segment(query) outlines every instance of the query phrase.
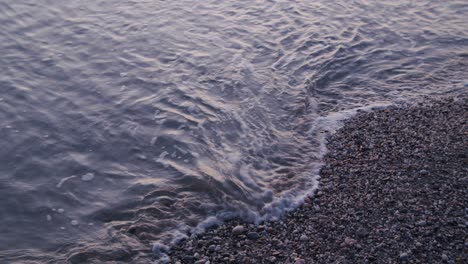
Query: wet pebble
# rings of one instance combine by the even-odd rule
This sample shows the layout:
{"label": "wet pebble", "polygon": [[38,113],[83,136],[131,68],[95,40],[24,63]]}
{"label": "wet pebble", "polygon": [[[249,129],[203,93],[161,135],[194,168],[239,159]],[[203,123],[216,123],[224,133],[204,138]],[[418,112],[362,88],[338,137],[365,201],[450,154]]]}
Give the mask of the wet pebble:
{"label": "wet pebble", "polygon": [[232,230],[232,235],[237,236],[238,236],[242,234],[246,231],[245,227],[241,225],[239,225],[235,227]]}
{"label": "wet pebble", "polygon": [[256,240],[260,238],[260,235],[256,232],[249,232],[247,235],[248,238],[252,240]]}

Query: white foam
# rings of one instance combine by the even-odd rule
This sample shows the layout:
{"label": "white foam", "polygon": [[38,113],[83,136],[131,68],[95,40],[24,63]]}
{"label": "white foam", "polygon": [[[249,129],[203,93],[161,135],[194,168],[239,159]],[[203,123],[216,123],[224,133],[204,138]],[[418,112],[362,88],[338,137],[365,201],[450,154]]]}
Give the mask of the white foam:
{"label": "white foam", "polygon": [[223,224],[222,223],[223,221],[217,217],[215,216],[211,216],[206,219],[198,224],[192,231],[192,237],[193,237],[198,234],[205,232],[206,229],[215,225]]}
{"label": "white foam", "polygon": [[157,124],[161,125],[165,123],[166,119],[165,118],[161,118],[163,119],[156,121],[156,125]]}
{"label": "white foam", "polygon": [[169,153],[166,151],[164,151],[159,155],[159,159],[164,159]]}
{"label": "white foam", "polygon": [[189,152],[176,145],[174,145],[174,148],[178,150],[180,152],[185,155]]}
{"label": "white foam", "polygon": [[82,174],[81,179],[83,181],[92,181],[94,178],[95,177],[93,173],[87,173],[83,175]]}
{"label": "white foam", "polygon": [[165,255],[169,251],[169,247],[163,244],[158,242],[154,242],[152,247],[152,251],[155,256],[160,258]]}
{"label": "white foam", "polygon": [[61,188],[64,183],[69,180],[76,177],[75,175],[67,177],[61,179],[57,185],[56,186],[57,188]]}

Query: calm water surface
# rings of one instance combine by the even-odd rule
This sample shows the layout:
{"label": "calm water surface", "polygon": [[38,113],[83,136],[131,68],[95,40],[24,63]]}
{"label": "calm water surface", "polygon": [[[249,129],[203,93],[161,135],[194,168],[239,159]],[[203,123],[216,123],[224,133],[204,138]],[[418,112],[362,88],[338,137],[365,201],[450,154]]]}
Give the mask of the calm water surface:
{"label": "calm water surface", "polygon": [[466,92],[468,85],[468,4],[465,0],[431,1],[312,0],[228,1],[96,0],[90,1],[0,0],[0,260],[6,263],[151,263],[160,243],[166,245],[218,221],[235,217],[257,222],[275,218],[298,205],[317,185],[317,173],[324,150],[323,138],[348,111],[360,107],[418,99],[423,96],[454,95]]}

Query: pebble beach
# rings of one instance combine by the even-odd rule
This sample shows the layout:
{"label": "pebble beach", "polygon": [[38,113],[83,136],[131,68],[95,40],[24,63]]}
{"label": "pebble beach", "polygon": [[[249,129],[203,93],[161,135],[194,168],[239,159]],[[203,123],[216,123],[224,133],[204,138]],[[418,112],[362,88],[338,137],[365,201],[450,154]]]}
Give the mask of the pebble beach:
{"label": "pebble beach", "polygon": [[397,105],[359,112],[353,117],[345,121],[343,127],[328,138],[328,153],[324,158],[325,164],[320,173],[320,189],[311,197],[307,198],[303,205],[285,215],[279,220],[255,225],[237,220],[233,220],[183,241],[169,251],[170,263],[293,263],[297,264],[318,263],[468,263],[468,199],[467,134],[467,98],[444,98],[435,100],[427,99],[418,103]]}

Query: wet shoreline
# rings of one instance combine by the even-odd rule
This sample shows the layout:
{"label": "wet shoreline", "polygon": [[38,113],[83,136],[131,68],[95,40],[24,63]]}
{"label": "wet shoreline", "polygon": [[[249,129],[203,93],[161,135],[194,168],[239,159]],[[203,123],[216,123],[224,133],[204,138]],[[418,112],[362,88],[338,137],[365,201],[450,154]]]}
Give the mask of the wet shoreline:
{"label": "wet shoreline", "polygon": [[170,263],[394,263],[465,263],[468,259],[467,250],[468,182],[466,164],[467,98],[446,98],[437,100],[427,99],[423,102],[410,105],[388,107],[367,112],[363,111],[345,122],[344,126],[328,139],[329,152],[324,159],[326,164],[321,171],[320,188],[314,197],[310,198],[298,209],[287,214],[278,221],[264,223],[258,226],[235,220],[210,230],[196,238],[187,239],[170,250]]}

